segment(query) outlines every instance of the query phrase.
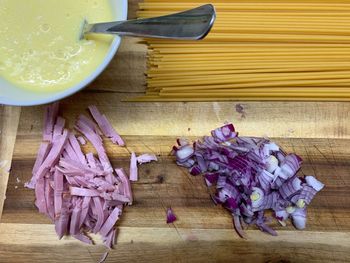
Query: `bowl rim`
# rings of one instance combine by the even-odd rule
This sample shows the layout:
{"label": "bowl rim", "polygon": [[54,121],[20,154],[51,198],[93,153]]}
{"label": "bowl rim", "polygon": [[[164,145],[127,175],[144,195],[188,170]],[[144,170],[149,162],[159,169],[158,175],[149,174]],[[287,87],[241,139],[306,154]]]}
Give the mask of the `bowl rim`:
{"label": "bowl rim", "polygon": [[[71,87],[57,93],[53,93],[52,96],[30,100],[31,101],[21,101],[15,100],[11,98],[0,97],[0,104],[14,106],[33,106],[46,104],[63,99],[74,94],[88,86],[92,82],[105,70],[110,63],[117,52],[121,42],[121,37],[116,35],[106,56],[101,64],[97,67],[95,71],[86,78],[74,86]],[[117,0],[121,2],[120,6],[122,13],[120,20],[126,20],[128,13],[128,0]]]}

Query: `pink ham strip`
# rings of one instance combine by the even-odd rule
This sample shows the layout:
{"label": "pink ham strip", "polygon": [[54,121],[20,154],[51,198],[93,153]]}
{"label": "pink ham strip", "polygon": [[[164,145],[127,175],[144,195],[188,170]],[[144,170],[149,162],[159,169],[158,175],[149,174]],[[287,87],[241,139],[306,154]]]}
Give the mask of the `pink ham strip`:
{"label": "pink ham strip", "polygon": [[97,107],[92,105],[88,107],[89,110],[92,116],[105,136],[111,139],[111,140],[114,144],[118,144],[120,146],[124,146],[125,144],[123,140],[113,127],[106,117],[106,116],[101,114],[98,110]]}
{"label": "pink ham strip", "polygon": [[133,200],[131,188],[131,186],[130,182],[123,169],[121,168],[117,169],[115,169],[115,170],[121,181],[123,186],[123,192],[126,197],[130,200],[129,205],[131,205]]}
{"label": "pink ham strip", "polygon": [[78,160],[78,157],[72,147],[69,143],[66,143],[63,156],[65,157],[63,158],[68,158],[72,160]]}
{"label": "pink ham strip", "polygon": [[70,209],[72,204],[71,197],[68,192],[67,185],[65,185],[63,191],[64,191],[62,197],[62,207],[58,220],[56,217],[55,225],[55,229],[57,234],[60,240],[68,231],[68,227],[70,219],[70,213],[71,215]]}
{"label": "pink ham strip", "polygon": [[[105,206],[108,207],[114,207],[116,206],[125,204],[125,201],[113,200],[106,200],[105,202]],[[129,203],[129,199],[125,199],[127,200],[127,203]]]}
{"label": "pink ham strip", "polygon": [[44,120],[43,139],[45,141],[52,141],[53,135],[54,124],[55,124],[58,113],[59,105],[59,103],[57,102],[46,107],[45,111]]}
{"label": "pink ham strip", "polygon": [[77,139],[81,145],[86,145],[86,141],[82,136],[78,136]]}
{"label": "pink ham strip", "polygon": [[26,183],[25,182],[25,187],[32,189],[34,189],[36,184],[37,179],[36,176],[35,176],[40,167],[47,156],[51,148],[51,143],[49,142],[42,142],[39,148],[36,161],[35,162],[32,172],[32,176],[33,175],[30,181]]}
{"label": "pink ham strip", "polygon": [[151,154],[143,154],[139,156],[138,155],[137,160],[138,164],[142,164],[151,162],[152,161],[158,161],[157,157],[155,156],[157,155]]}
{"label": "pink ham strip", "polygon": [[55,222],[55,229],[57,234],[60,240],[67,232],[70,216],[69,213],[69,210],[66,208],[62,208],[61,213],[59,217]]}
{"label": "pink ham strip", "polygon": [[35,174],[38,170],[47,156],[52,146],[50,142],[42,142],[39,148],[38,155],[37,153],[37,158],[33,168],[32,173]]}
{"label": "pink ham strip", "polygon": [[110,249],[112,249],[115,242],[116,233],[117,231],[116,229],[112,229],[108,234],[103,240],[103,242],[106,247]]}
{"label": "pink ham strip", "polygon": [[73,235],[73,237],[85,243],[92,245],[93,243],[91,239],[86,235],[82,233],[78,233],[80,234]]}
{"label": "pink ham strip", "polygon": [[53,222],[54,220],[54,192],[50,185],[50,180],[49,178],[45,178],[45,197],[47,209],[48,215],[51,219]]}
{"label": "pink ham strip", "polygon": [[103,146],[101,137],[88,126],[87,123],[80,118],[76,124],[75,128],[85,136],[92,143],[98,154],[101,164],[102,164],[105,171],[112,172],[113,170],[110,162]]}
{"label": "pink ham strip", "polygon": [[[95,123],[90,119],[86,116],[82,114],[83,115],[80,115],[78,120],[80,120],[84,122],[87,126],[97,134],[100,136],[101,135],[102,135],[101,131],[99,129],[97,124]],[[101,140],[102,142],[102,137]]]}
{"label": "pink ham strip", "polygon": [[82,205],[82,209],[79,225],[79,227],[80,229],[86,219],[90,206],[89,206],[91,201],[91,197],[84,197]]}
{"label": "pink ham strip", "polygon": [[84,222],[84,227],[88,229],[89,229],[90,232],[95,226],[95,222],[97,221],[93,218],[92,217],[90,214],[88,214],[85,221]]}
{"label": "pink ham strip", "polygon": [[94,233],[98,233],[104,222],[104,217],[103,204],[101,202],[101,198],[99,197],[94,197],[92,198],[95,205],[95,209],[97,217],[97,221],[95,226],[93,230]]}
{"label": "pink ham strip", "polygon": [[86,153],[86,158],[88,162],[88,165],[92,168],[96,168],[104,170],[103,169],[103,168],[100,162],[96,159],[92,153],[88,153],[87,155]]}
{"label": "pink ham strip", "polygon": [[70,229],[69,233],[72,235],[77,235],[80,231],[79,225],[80,221],[80,218],[82,210],[82,200],[80,199],[78,199],[73,209],[71,216],[70,225]]}
{"label": "pink ham strip", "polygon": [[62,158],[59,160],[59,164],[60,168],[65,168],[60,170],[66,170],[65,172],[69,173],[69,170],[73,172],[77,171],[77,173],[80,172],[84,175],[89,175],[102,176],[106,175],[106,172],[98,169],[96,168],[91,168],[86,165],[79,163],[79,161],[75,161],[71,159],[66,158]]}
{"label": "pink ham strip", "polygon": [[59,136],[60,137],[56,139],[58,140],[54,142],[52,147],[49,153],[46,158],[42,164],[39,168],[36,174],[36,178],[40,178],[44,176],[45,173],[49,171],[51,167],[55,166],[60,156],[63,151],[65,143],[67,142],[68,136],[68,131],[64,129],[63,135]]}
{"label": "pink ham strip", "polygon": [[[69,185],[78,186],[79,186],[79,184],[76,179],[77,176],[69,176],[65,174],[64,173],[65,178]],[[63,172],[58,168],[56,169],[61,172]]]}
{"label": "pink ham strip", "polygon": [[93,197],[97,197],[100,196],[101,193],[96,190],[89,189],[76,187],[70,187],[70,194],[73,196]]}
{"label": "pink ham strip", "polygon": [[55,185],[54,192],[54,204],[55,218],[59,218],[62,207],[62,203],[63,187],[63,183],[64,177],[62,173],[56,169],[54,175],[54,187]]}
{"label": "pink ham strip", "polygon": [[60,135],[62,135],[64,129],[65,123],[65,119],[61,118],[63,117],[58,116],[57,119],[55,126],[54,124],[53,137],[53,141]]}
{"label": "pink ham strip", "polygon": [[92,179],[92,183],[98,188],[96,189],[100,191],[101,192],[108,192],[115,191],[116,187],[116,186],[106,181],[99,177],[96,177]]}
{"label": "pink ham strip", "polygon": [[87,163],[85,156],[81,150],[79,143],[75,135],[71,134],[70,133],[68,140],[69,138],[69,142],[73,149],[77,157],[77,158],[81,163],[86,165]]}
{"label": "pink ham strip", "polygon": [[137,160],[136,156],[134,152],[131,153],[130,168],[130,181],[137,181],[138,179],[138,173],[137,164]]}
{"label": "pink ham strip", "polygon": [[66,150],[63,150],[62,154],[60,155],[64,158],[70,158],[70,157]]}
{"label": "pink ham strip", "polygon": [[106,260],[109,254],[108,250],[107,252],[105,252],[98,263],[104,263]]}
{"label": "pink ham strip", "polygon": [[115,208],[114,208],[112,212],[107,219],[100,230],[100,234],[103,236],[107,236],[108,234],[112,229],[119,218],[120,214],[121,214],[121,210],[117,207]]}
{"label": "pink ham strip", "polygon": [[74,178],[77,183],[80,187],[92,188],[95,186],[93,185],[89,182],[89,178],[81,176],[75,176],[75,178]]}
{"label": "pink ham strip", "polygon": [[130,203],[130,199],[127,197],[116,192],[111,193],[107,193],[105,192],[99,195],[102,197],[107,201],[116,201],[124,203]]}
{"label": "pink ham strip", "polygon": [[110,173],[106,175],[106,179],[109,183],[113,183],[113,178],[111,174],[112,173]]}
{"label": "pink ham strip", "polygon": [[40,213],[48,214],[46,201],[45,194],[45,189],[46,185],[45,181],[45,177],[42,177],[37,180],[35,188],[35,198],[36,196],[35,204],[39,210]]}
{"label": "pink ham strip", "polygon": [[96,164],[95,159],[93,155],[93,153],[88,153],[87,155],[86,153],[86,158],[88,162],[88,164],[91,168],[95,168],[97,167]]}

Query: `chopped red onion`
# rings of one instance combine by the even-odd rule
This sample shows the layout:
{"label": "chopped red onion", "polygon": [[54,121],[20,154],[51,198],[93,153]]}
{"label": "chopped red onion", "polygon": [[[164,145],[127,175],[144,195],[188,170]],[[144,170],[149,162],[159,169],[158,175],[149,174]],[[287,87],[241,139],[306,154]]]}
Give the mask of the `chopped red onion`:
{"label": "chopped red onion", "polygon": [[284,208],[283,210],[275,211],[275,216],[278,220],[283,221],[287,220],[289,216],[289,214]]}
{"label": "chopped red onion", "polygon": [[166,217],[166,222],[169,223],[167,224],[172,223],[177,220],[177,219],[174,213],[173,212],[172,208],[167,208]]}
{"label": "chopped red onion", "polygon": [[232,213],[235,229],[240,236],[245,237],[241,226],[240,219],[250,225],[254,224],[263,231],[272,235],[278,234],[267,225],[269,219],[264,217],[265,211],[271,209],[275,212],[275,217],[283,226],[290,215],[295,226],[300,229],[305,227],[306,219],[306,205],[309,205],[316,192],[323,188],[323,184],[312,177],[300,178],[296,175],[302,163],[301,158],[295,154],[287,154],[275,143],[265,138],[247,137],[239,137],[232,124],[228,124],[212,131],[210,136],[204,136],[202,140],[194,141],[193,146],[185,139],[178,139],[178,145],[174,149],[177,164],[184,167],[188,168],[192,175],[203,175],[207,186],[215,188],[217,192],[211,198],[215,204],[220,204]]}
{"label": "chopped red onion", "polygon": [[269,172],[263,169],[257,177],[258,178],[258,182],[260,185],[261,189],[263,189],[265,193],[269,193],[271,190],[271,185],[274,180],[275,176]]}
{"label": "chopped red onion", "polygon": [[302,183],[300,179],[296,177],[294,177],[294,178],[287,181],[279,188],[279,192],[283,198],[287,200],[294,195],[303,188],[301,185]]}
{"label": "chopped red onion", "polygon": [[257,187],[254,187],[252,188],[253,192],[250,197],[252,201],[252,206],[253,208],[257,208],[261,206],[263,204],[264,198],[264,194],[263,190]]}
{"label": "chopped red onion", "polygon": [[233,221],[235,229],[238,234],[241,238],[246,238],[246,235],[242,228],[240,221],[240,217],[234,214],[233,215]]}
{"label": "chopped red onion", "polygon": [[187,139],[183,138],[178,138],[177,141],[178,146],[183,146],[191,144],[190,143]]}
{"label": "chopped red onion", "polygon": [[224,126],[216,129],[211,132],[211,133],[215,140],[219,141],[220,142],[224,142],[234,138],[237,136],[237,133],[235,133],[235,129],[233,125],[234,124],[228,124]]}
{"label": "chopped red onion", "polygon": [[303,200],[301,201],[304,202],[309,205],[317,193],[317,191],[313,188],[307,185],[303,185],[302,188],[301,192],[299,194],[292,197],[291,200],[293,203],[297,204],[299,200]]}
{"label": "chopped red onion", "polygon": [[202,173],[202,171],[199,165],[195,165],[197,166],[193,166],[190,170],[190,174],[193,175],[198,175]]}
{"label": "chopped red onion", "polygon": [[176,151],[176,154],[178,162],[184,162],[190,158],[193,154],[194,153],[194,149],[189,145],[184,145],[186,146],[183,146]]}
{"label": "chopped red onion", "polygon": [[302,209],[298,208],[299,209],[295,209],[295,211],[291,214],[293,225],[298,229],[304,229],[306,226],[306,209]]}
{"label": "chopped red onion", "polygon": [[266,164],[265,166],[267,171],[270,173],[272,173],[278,168],[278,164],[279,162],[277,158],[275,156],[271,155],[267,157]]}
{"label": "chopped red onion", "polygon": [[219,177],[219,173],[207,173],[204,175],[206,183],[208,187],[212,186],[212,185],[217,183]]}
{"label": "chopped red onion", "polygon": [[323,189],[325,185],[312,176],[306,176],[305,179],[307,184],[317,191],[317,192]]}

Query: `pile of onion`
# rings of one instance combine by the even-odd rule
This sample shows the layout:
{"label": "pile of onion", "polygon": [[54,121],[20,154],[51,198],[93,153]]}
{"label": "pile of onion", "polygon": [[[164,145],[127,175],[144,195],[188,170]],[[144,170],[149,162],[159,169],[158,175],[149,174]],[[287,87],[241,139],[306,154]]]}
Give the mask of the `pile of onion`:
{"label": "pile of onion", "polygon": [[264,214],[268,210],[272,210],[275,217],[282,225],[286,225],[286,219],[291,218],[296,229],[304,229],[306,225],[306,209],[318,191],[325,186],[312,176],[298,176],[297,173],[301,166],[302,160],[297,154],[287,154],[276,144],[265,138],[247,137],[239,137],[232,123],[211,131],[211,136],[205,136],[202,140],[198,140],[191,144],[187,139],[178,139],[177,144],[173,149],[178,165],[188,168],[192,175],[203,175],[206,183],[212,193],[212,199],[215,204],[220,204],[232,214],[234,225],[238,234],[243,238],[242,222],[248,225],[255,225],[261,230],[272,235],[278,235],[267,223],[271,220]]}

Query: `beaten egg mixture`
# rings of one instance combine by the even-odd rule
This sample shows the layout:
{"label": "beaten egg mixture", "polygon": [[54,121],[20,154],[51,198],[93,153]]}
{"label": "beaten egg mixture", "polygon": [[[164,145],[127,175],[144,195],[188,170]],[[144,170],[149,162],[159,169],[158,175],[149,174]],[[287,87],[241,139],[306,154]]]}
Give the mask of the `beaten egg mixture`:
{"label": "beaten egg mixture", "polygon": [[78,40],[84,19],[92,23],[112,21],[113,17],[109,0],[0,0],[0,77],[19,87],[39,92],[47,92],[63,90],[77,84],[90,75],[106,57],[112,41],[114,37],[98,35],[89,36],[88,39]]}

